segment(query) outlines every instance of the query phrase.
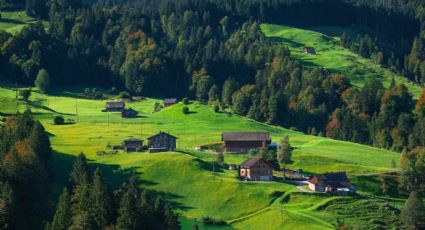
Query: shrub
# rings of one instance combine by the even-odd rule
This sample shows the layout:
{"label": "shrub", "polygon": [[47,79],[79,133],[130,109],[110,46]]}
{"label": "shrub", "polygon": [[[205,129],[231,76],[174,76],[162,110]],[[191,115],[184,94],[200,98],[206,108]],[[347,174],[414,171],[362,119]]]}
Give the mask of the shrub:
{"label": "shrub", "polygon": [[131,99],[131,97],[129,93],[124,91],[119,93],[119,98],[124,99]]}
{"label": "shrub", "polygon": [[28,100],[31,95],[31,90],[27,89],[22,89],[24,90],[21,90],[20,89],[19,94],[24,100]]}
{"label": "shrub", "polygon": [[36,87],[40,89],[40,91],[45,92],[49,89],[50,85],[50,79],[49,74],[45,69],[41,69],[38,73],[38,74],[34,83]]}
{"label": "shrub", "polygon": [[63,125],[65,123],[65,119],[61,116],[55,116],[53,120],[54,124],[57,125]]}
{"label": "shrub", "polygon": [[220,110],[219,106],[217,105],[215,105],[214,108],[214,112],[218,113]]}
{"label": "shrub", "polygon": [[185,114],[189,114],[190,112],[189,108],[187,107],[183,107],[182,113],[183,112]]}
{"label": "shrub", "polygon": [[156,112],[160,111],[163,107],[164,106],[160,104],[162,103],[156,102],[155,101],[154,108],[154,112]]}
{"label": "shrub", "polygon": [[207,217],[202,217],[202,221],[204,224],[211,225],[227,225],[227,223],[225,221],[216,219],[206,216]]}
{"label": "shrub", "polygon": [[183,98],[182,102],[184,103],[182,104],[188,105],[189,104],[189,100],[186,96],[185,98]]}

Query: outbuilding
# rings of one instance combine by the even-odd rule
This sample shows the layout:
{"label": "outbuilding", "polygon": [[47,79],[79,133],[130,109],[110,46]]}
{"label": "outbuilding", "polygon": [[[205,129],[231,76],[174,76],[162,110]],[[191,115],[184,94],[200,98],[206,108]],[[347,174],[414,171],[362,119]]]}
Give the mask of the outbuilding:
{"label": "outbuilding", "polygon": [[268,132],[222,132],[222,140],[224,143],[224,152],[246,153],[250,150],[258,151],[263,148],[268,148],[268,146],[271,142],[270,133]]}
{"label": "outbuilding", "polygon": [[244,180],[255,181],[269,181],[273,179],[273,167],[266,161],[262,158],[255,157],[257,158],[252,158],[247,160],[239,166],[239,174],[240,178]]}

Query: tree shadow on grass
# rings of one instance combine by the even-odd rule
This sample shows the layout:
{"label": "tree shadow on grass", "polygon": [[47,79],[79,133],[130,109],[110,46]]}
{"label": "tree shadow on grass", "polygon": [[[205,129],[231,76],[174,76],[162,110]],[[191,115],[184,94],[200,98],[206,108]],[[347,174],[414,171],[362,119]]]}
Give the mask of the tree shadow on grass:
{"label": "tree shadow on grass", "polygon": [[198,163],[199,166],[203,169],[208,171],[213,172],[215,171],[216,173],[221,172],[223,172],[222,167],[217,164],[216,163],[213,168],[213,164],[210,162],[206,162],[200,159],[194,159],[194,161]]}
{"label": "tree shadow on grass", "polygon": [[0,21],[1,23],[5,23],[14,24],[21,25],[28,24],[19,20],[8,18],[1,18]]}

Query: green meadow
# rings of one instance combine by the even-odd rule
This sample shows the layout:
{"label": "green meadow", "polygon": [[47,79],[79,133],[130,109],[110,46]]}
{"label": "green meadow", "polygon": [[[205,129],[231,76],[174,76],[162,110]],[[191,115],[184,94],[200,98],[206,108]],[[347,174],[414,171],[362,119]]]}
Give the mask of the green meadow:
{"label": "green meadow", "polygon": [[25,26],[28,24],[36,22],[37,21],[33,18],[27,15],[25,11],[0,11],[1,16],[0,21],[0,30],[4,30],[10,33],[14,34],[19,31]]}
{"label": "green meadow", "polygon": [[[296,28],[282,25],[270,24],[261,24],[261,29],[267,37],[289,48],[291,52],[291,56],[295,59],[300,61],[303,66],[310,67],[323,67],[335,72],[340,72],[346,75],[350,79],[352,84],[357,87],[362,87],[367,80],[372,78],[379,79],[387,88],[393,78],[399,83],[404,83],[409,89],[416,99],[421,91],[421,87],[403,77],[398,75],[393,72],[374,63],[369,59],[365,59],[343,47],[339,43],[340,37],[344,32],[348,33],[357,33],[350,28],[334,27],[314,27],[306,29]],[[313,55],[304,54],[302,51],[305,46],[310,46],[315,47],[317,54]]]}
{"label": "green meadow", "polygon": [[[100,167],[109,186],[116,186],[125,181],[131,176],[136,175],[141,187],[147,188],[167,198],[182,216],[183,229],[191,229],[194,221],[206,216],[226,221],[228,226],[203,226],[202,229],[276,229],[276,225],[290,229],[333,229],[333,223],[341,205],[333,204],[333,209],[326,207],[336,200],[349,200],[351,205],[361,198],[336,197],[302,194],[298,193],[294,185],[277,181],[256,183],[241,182],[236,178],[237,172],[219,168],[211,164],[216,154],[194,151],[196,145],[217,143],[221,141],[221,131],[270,131],[273,141],[277,142],[284,136],[288,135],[291,143],[295,148],[293,155],[293,163],[287,166],[294,169],[300,168],[310,173],[334,171],[347,171],[350,177],[365,175],[397,170],[391,167],[391,160],[398,161],[400,154],[367,146],[308,135],[279,127],[264,124],[230,113],[215,113],[211,107],[194,101],[189,106],[191,113],[187,115],[182,114],[183,104],[176,104],[153,114],[153,108],[158,99],[147,99],[125,104],[139,112],[138,118],[130,119],[121,118],[120,113],[107,113],[101,112],[107,100],[92,100],[81,97],[82,89],[61,89],[46,95],[34,91],[28,102],[16,101],[16,91],[6,88],[0,88],[0,114],[7,115],[29,108],[42,123],[50,134],[54,153],[53,163],[55,176],[51,198],[53,204],[67,180],[68,174],[76,155],[83,151],[93,167]],[[121,152],[115,155],[97,156],[97,151],[108,151],[107,144],[118,144],[126,138],[145,138],[160,131],[166,131],[178,137],[178,148],[185,151],[177,152],[150,154],[146,152],[129,154]],[[227,154],[224,159],[228,163],[241,164],[250,155]],[[76,124],[60,125],[53,125],[53,117],[58,115],[73,120]],[[365,221],[351,216],[350,222]],[[359,183],[366,183],[359,179]]]}

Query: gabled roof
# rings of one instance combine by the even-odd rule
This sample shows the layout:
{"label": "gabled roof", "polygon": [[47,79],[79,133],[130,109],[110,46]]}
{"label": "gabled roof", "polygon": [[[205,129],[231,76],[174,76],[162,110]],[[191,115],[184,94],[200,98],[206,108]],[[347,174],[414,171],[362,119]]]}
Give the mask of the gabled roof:
{"label": "gabled roof", "polygon": [[127,139],[126,141],[125,139],[123,144],[125,147],[134,148],[140,148],[143,141],[144,140],[138,139]]}
{"label": "gabled roof", "polygon": [[268,132],[223,132],[222,135],[222,141],[270,141],[270,133]]}
{"label": "gabled roof", "polygon": [[256,157],[254,158],[252,158],[247,160],[240,165],[240,168],[250,168],[256,164],[260,162],[264,162],[265,163],[271,167],[269,163],[262,158]]}
{"label": "gabled roof", "polygon": [[127,109],[125,109],[121,112],[124,113],[139,113],[137,111],[131,108]]}
{"label": "gabled roof", "polygon": [[164,98],[164,103],[169,104],[173,103],[177,103],[177,99],[175,98],[166,98],[165,100]]}
{"label": "gabled roof", "polygon": [[332,187],[347,187],[351,186],[351,184],[345,172],[339,172],[335,173],[316,174],[308,181],[313,184],[317,184],[321,181],[326,185],[328,185]]}
{"label": "gabled roof", "polygon": [[106,102],[106,108],[123,108],[125,107],[125,103],[123,102]]}
{"label": "gabled roof", "polygon": [[159,133],[152,136],[146,139],[150,140],[162,134],[166,135],[172,138],[176,139],[178,138],[168,133],[160,131]]}

